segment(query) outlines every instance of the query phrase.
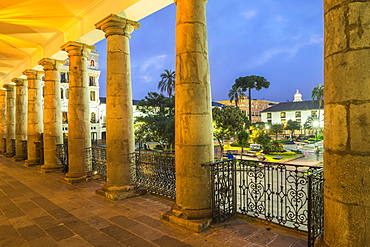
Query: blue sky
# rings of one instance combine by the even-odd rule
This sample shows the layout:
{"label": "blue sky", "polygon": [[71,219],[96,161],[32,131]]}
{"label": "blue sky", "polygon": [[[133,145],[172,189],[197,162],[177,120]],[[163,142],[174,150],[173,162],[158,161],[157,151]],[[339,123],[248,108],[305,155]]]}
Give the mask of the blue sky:
{"label": "blue sky", "polygon": [[[215,101],[228,99],[227,95],[236,78],[249,75],[256,75],[265,77],[271,84],[268,89],[262,89],[258,92],[253,89],[251,98],[271,100],[283,102],[292,100],[296,89],[300,90],[304,100],[310,100],[312,88],[317,84],[323,84],[323,0],[229,0],[225,1],[211,0],[207,2],[207,23],[211,77],[212,97]],[[175,36],[176,6],[173,4],[139,21],[142,26],[133,32],[130,40],[133,99],[141,99],[151,91],[158,91],[157,86],[160,79],[160,74],[166,69],[175,70]],[[100,81],[101,87],[101,96],[106,96],[105,87],[106,41],[104,40],[96,44],[100,57],[100,68],[102,72]]]}

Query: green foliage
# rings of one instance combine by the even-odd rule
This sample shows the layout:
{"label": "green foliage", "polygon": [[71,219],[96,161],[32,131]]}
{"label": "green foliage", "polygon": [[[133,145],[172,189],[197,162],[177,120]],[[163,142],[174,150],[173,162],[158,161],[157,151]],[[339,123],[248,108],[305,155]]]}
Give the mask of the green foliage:
{"label": "green foliage", "polygon": [[286,151],[288,152],[274,152],[273,155],[286,156],[294,156],[297,154],[294,152]]}
{"label": "green foliage", "polygon": [[323,140],[324,138],[324,136],[320,134],[318,134],[317,137],[318,140]]}
{"label": "green foliage", "polygon": [[166,68],[165,72],[160,75],[161,79],[161,80],[158,84],[158,88],[162,93],[165,92],[167,93],[169,97],[173,96],[175,94],[173,94],[175,90],[175,71],[167,70]]}
{"label": "green foliage", "polygon": [[243,89],[239,86],[233,85],[231,90],[229,92],[228,96],[230,100],[230,102],[235,101],[235,105],[238,106],[239,99],[245,97],[245,95]]}
{"label": "green foliage", "polygon": [[314,122],[318,122],[318,118],[314,116],[310,115],[312,116],[309,116],[303,126],[305,130],[306,129],[310,129],[311,130],[316,128],[318,128],[314,126]]}
{"label": "green foliage", "polygon": [[266,145],[263,149],[264,152],[280,152],[284,150],[284,147],[281,145],[282,146],[278,145]]}
{"label": "green foliage", "polygon": [[248,143],[249,135],[247,132],[248,131],[243,130],[237,133],[237,139],[239,144],[242,148],[246,147]]}
{"label": "green foliage", "polygon": [[300,130],[301,126],[299,122],[291,120],[288,120],[287,125],[286,123],[285,129],[290,130],[290,137],[292,138],[293,135],[295,130]]}
{"label": "green foliage", "polygon": [[279,139],[278,138],[278,135],[283,131],[284,127],[282,124],[279,124],[275,123],[277,124],[273,124],[269,127],[271,128],[269,129],[271,133],[275,135],[275,140]]}
{"label": "green foliage", "polygon": [[251,139],[253,143],[260,144],[264,150],[268,143],[269,145],[271,139],[269,135],[263,130],[253,130],[252,135],[251,133],[250,139]]}
{"label": "green foliage", "polygon": [[251,93],[251,89],[255,89],[258,91],[262,89],[263,88],[267,88],[270,86],[270,82],[269,82],[263,77],[252,75],[250,76],[240,77],[239,78],[235,80],[235,87],[240,88],[245,92],[248,88],[249,108],[249,119],[251,122],[251,112],[252,114],[251,107],[251,101],[252,97]]}
{"label": "green foliage", "polygon": [[316,87],[314,87],[311,93],[311,97],[313,102],[316,98],[317,99],[319,104],[319,108],[321,108],[323,99],[324,97],[324,85],[318,84],[316,84]]}
{"label": "green foliage", "polygon": [[230,107],[224,106],[220,108],[215,106],[212,111],[214,130],[214,136],[218,141],[221,148],[223,151],[223,141],[228,140],[238,132],[244,128],[249,126],[249,123],[246,117],[240,109],[236,107]]}
{"label": "green foliage", "polygon": [[164,149],[165,144],[170,145],[174,145],[174,97],[169,98],[155,92],[149,92],[145,99],[140,101],[137,106],[137,110],[143,115],[136,118],[136,122],[140,124],[140,134],[145,133],[145,136],[149,139],[161,143]]}

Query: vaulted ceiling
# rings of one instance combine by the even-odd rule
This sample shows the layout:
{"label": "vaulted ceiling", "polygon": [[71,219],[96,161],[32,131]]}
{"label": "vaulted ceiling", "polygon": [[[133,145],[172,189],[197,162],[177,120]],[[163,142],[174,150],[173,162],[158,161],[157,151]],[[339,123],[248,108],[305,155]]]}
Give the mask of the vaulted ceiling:
{"label": "vaulted ceiling", "polygon": [[60,51],[60,47],[68,41],[79,41],[93,44],[104,38],[104,34],[100,31],[95,29],[94,24],[110,14],[116,14],[137,21],[172,3],[174,0],[64,0],[6,0],[0,2],[0,85],[7,83],[13,78],[21,76],[23,70],[34,68],[39,60],[46,57],[66,58],[66,54]]}

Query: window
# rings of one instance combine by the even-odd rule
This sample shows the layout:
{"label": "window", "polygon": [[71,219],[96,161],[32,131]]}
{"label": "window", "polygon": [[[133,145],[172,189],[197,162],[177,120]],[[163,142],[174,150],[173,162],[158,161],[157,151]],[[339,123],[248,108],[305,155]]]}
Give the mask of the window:
{"label": "window", "polygon": [[301,116],[301,112],[299,111],[300,112],[295,112],[295,116],[296,118],[300,118]]}
{"label": "window", "polygon": [[317,117],[317,111],[311,111],[311,116],[313,117]]}
{"label": "window", "polygon": [[96,115],[93,111],[91,114],[91,118],[90,122],[92,123],[96,123]]}
{"label": "window", "polygon": [[65,95],[66,99],[69,99],[69,89],[66,89],[65,91]]}
{"label": "window", "polygon": [[90,101],[95,101],[95,91],[90,91]]}
{"label": "window", "polygon": [[62,99],[64,99],[63,88],[60,88],[61,98]]}
{"label": "window", "polygon": [[267,118],[271,118],[272,116],[272,114],[271,113],[267,113]]}
{"label": "window", "polygon": [[96,86],[95,81],[95,77],[93,76],[89,76],[89,86]]}
{"label": "window", "polygon": [[284,124],[282,125],[286,124],[286,119],[282,119],[281,122],[281,124]]}
{"label": "window", "polygon": [[286,118],[286,112],[281,112],[280,115],[281,118]]}
{"label": "window", "polygon": [[272,124],[272,120],[270,119],[268,120],[267,121],[268,124]]}
{"label": "window", "polygon": [[62,124],[67,124],[68,122],[68,112],[62,112]]}
{"label": "window", "polygon": [[68,82],[67,77],[67,73],[63,72],[61,72],[61,83],[67,83]]}

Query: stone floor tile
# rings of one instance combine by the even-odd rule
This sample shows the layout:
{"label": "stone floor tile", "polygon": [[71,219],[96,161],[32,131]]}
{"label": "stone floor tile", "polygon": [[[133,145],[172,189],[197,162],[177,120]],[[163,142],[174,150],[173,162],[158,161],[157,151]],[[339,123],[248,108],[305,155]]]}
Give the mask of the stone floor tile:
{"label": "stone floor tile", "polygon": [[65,210],[59,207],[59,208],[52,209],[50,210],[46,210],[51,216],[57,219],[59,219],[68,217],[72,216],[72,214]]}
{"label": "stone floor tile", "polygon": [[30,240],[39,238],[45,236],[46,234],[40,227],[36,225],[31,225],[33,226],[28,226],[23,228],[19,228],[18,231],[24,239],[28,241]]}
{"label": "stone floor tile", "polygon": [[32,219],[25,215],[23,216],[22,216],[14,218],[10,218],[9,221],[13,226],[16,229],[22,228],[28,226],[34,225],[34,223]]}
{"label": "stone floor tile", "polygon": [[44,229],[54,240],[58,242],[58,241],[69,238],[75,235],[75,234],[63,225],[60,225],[56,226]]}
{"label": "stone floor tile", "polygon": [[156,228],[161,226],[166,225],[166,223],[162,221],[158,218],[157,219],[144,215],[142,216],[138,216],[140,217],[135,218],[135,220],[139,221],[151,227]]}
{"label": "stone floor tile", "polygon": [[91,216],[91,217],[84,220],[85,222],[98,229],[106,227],[112,224],[110,223],[112,222],[107,221],[109,220],[104,219],[99,216],[95,215]]}
{"label": "stone floor tile", "polygon": [[134,234],[122,228],[115,225],[112,225],[101,229],[99,230],[103,232],[106,234],[119,242],[121,242],[124,240],[131,238],[135,236]]}
{"label": "stone floor tile", "polygon": [[23,245],[27,246],[27,241],[25,240],[20,236],[9,236],[9,237],[1,239],[0,237],[0,246],[2,247],[6,247],[15,246],[19,247]]}
{"label": "stone floor tile", "polygon": [[308,243],[308,241],[306,240],[299,240],[291,247],[306,247]]}
{"label": "stone floor tile", "polygon": [[11,225],[4,225],[0,226],[0,240],[2,240],[8,238],[15,237],[19,237],[19,235],[15,228]]}
{"label": "stone floor tile", "polygon": [[34,247],[58,247],[59,245],[49,236],[46,236],[39,238],[28,241],[29,246]]}
{"label": "stone floor tile", "polygon": [[93,246],[86,241],[80,237],[78,236],[74,236],[66,239],[64,239],[58,242],[58,245],[62,247],[89,247]]}
{"label": "stone floor tile", "polygon": [[116,216],[114,217],[108,219],[108,220],[124,228],[128,229],[138,224],[138,222],[130,219],[124,216]]}
{"label": "stone floor tile", "polygon": [[175,247],[173,246],[180,247],[191,247],[192,245],[186,243],[171,237],[167,236],[163,236],[159,238],[152,241],[154,243],[158,245],[158,246],[165,247]]}
{"label": "stone floor tile", "polygon": [[95,246],[99,247],[106,246],[112,247],[125,246],[109,236],[105,235],[104,233],[98,232],[96,233],[94,233],[80,234],[80,238],[81,237],[92,245]]}
{"label": "stone floor tile", "polygon": [[129,229],[137,235],[149,241],[151,241],[155,239],[157,239],[165,235],[163,232],[159,231],[148,226],[140,223],[137,223],[136,225],[130,228]]}
{"label": "stone floor tile", "polygon": [[46,216],[49,214],[46,211],[40,208],[33,208],[31,209],[30,209],[26,212],[28,216],[30,216],[32,219],[44,216]]}
{"label": "stone floor tile", "polygon": [[251,241],[251,242],[263,245],[265,245],[269,243],[274,240],[277,236],[277,234],[271,231],[267,230],[263,230],[261,231],[260,231],[250,237],[246,238],[246,240]]}
{"label": "stone floor tile", "polygon": [[263,228],[249,224],[245,224],[239,227],[231,234],[237,237],[239,237],[245,239],[253,235],[262,230],[263,230]]}
{"label": "stone floor tile", "polygon": [[273,241],[266,245],[272,247],[291,246],[297,242],[297,239],[291,236],[279,235],[273,240]]}
{"label": "stone floor tile", "polygon": [[7,218],[14,218],[22,216],[26,215],[25,214],[17,205],[12,202],[5,205],[2,205],[1,208],[2,211]]}
{"label": "stone floor tile", "polygon": [[[243,247],[248,246],[252,243],[248,241],[243,239],[232,237],[234,238],[231,238],[225,242],[223,243],[227,246],[234,247]],[[282,247],[281,245],[280,247]]]}
{"label": "stone floor tile", "polygon": [[[125,245],[125,246],[136,247],[146,247],[159,246],[153,243],[149,242],[146,240],[140,237],[136,236],[133,237],[125,240],[124,239],[121,243]],[[174,247],[176,246],[171,246]]]}
{"label": "stone floor tile", "polygon": [[42,228],[47,228],[59,225],[61,223],[52,217],[48,215],[40,217],[36,218],[35,218],[32,220]]}

